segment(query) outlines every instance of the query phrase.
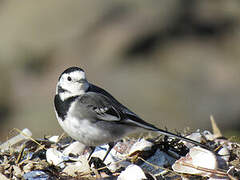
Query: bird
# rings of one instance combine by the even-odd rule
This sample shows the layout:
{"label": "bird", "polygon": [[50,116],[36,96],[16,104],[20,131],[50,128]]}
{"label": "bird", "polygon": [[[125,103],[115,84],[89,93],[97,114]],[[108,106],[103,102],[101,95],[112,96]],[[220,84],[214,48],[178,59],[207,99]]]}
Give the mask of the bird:
{"label": "bird", "polygon": [[83,144],[90,147],[95,147],[104,144],[109,144],[110,146],[103,160],[104,161],[107,155],[113,146],[113,142],[140,130],[147,130],[157,132],[161,134],[179,139],[204,148],[208,148],[207,146],[196,141],[190,139],[167,131],[159,128],[145,121],[132,111],[122,104],[108,92],[102,88],[89,82],[86,77],[85,71],[79,67],[74,66],[66,69],[60,75],[56,87],[56,93],[54,99],[55,114],[59,123],[62,128],[69,136]]}

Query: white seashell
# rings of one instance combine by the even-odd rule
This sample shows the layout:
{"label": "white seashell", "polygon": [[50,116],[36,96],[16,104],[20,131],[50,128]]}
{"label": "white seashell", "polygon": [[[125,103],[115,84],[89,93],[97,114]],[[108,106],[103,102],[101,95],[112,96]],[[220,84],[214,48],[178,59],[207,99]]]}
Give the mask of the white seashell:
{"label": "white seashell", "polygon": [[138,151],[146,151],[151,150],[151,149],[153,145],[153,143],[148,141],[144,139],[141,139],[139,140],[135,143],[133,145],[130,149],[129,152],[130,155],[135,152]]}
{"label": "white seashell", "polygon": [[139,166],[135,165],[131,164],[133,165],[129,165],[124,171],[123,170],[117,179],[118,180],[140,180],[147,179],[144,172],[143,171]]}
{"label": "white seashell", "polygon": [[59,136],[55,135],[56,136],[53,136],[47,139],[51,142],[56,143],[57,143],[59,139]]}
{"label": "white seashell", "polygon": [[70,153],[76,155],[81,155],[83,152],[86,146],[81,143],[77,141],[74,142],[64,149],[63,153],[65,156],[69,156]]}
{"label": "white seashell", "polygon": [[184,157],[181,158],[175,162],[172,166],[173,170],[180,173],[194,174],[195,175],[208,176],[208,177],[212,175],[211,172],[207,172],[199,168],[203,168],[212,170],[216,170],[218,166],[217,158],[216,158],[215,154],[210,151],[207,150],[200,147],[194,147],[192,148],[191,148],[189,153]]}
{"label": "white seashell", "polygon": [[88,162],[86,158],[81,158],[80,161],[78,161],[73,163],[67,164],[65,168],[64,168],[62,172],[65,173],[70,176],[74,177],[78,174],[77,173],[85,172],[83,173],[87,173],[91,170],[90,169]]}
{"label": "white seashell", "polygon": [[[195,132],[185,137],[191,139],[198,142],[201,142],[202,138],[202,136],[200,132]],[[191,148],[195,146],[194,144],[183,141],[184,144],[189,148]]]}
{"label": "white seashell", "polygon": [[64,164],[63,162],[69,159],[69,158],[63,155],[63,153],[62,153],[56,149],[54,148],[49,148],[46,152],[46,156],[47,162],[56,166],[58,166],[62,168],[63,166],[64,168]]}

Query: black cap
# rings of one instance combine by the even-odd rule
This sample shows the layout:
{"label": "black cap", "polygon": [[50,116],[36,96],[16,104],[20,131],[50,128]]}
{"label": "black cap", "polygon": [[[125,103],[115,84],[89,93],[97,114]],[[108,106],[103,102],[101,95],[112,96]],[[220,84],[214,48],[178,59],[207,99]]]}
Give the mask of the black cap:
{"label": "black cap", "polygon": [[84,72],[85,71],[81,68],[73,66],[74,67],[70,67],[68,68],[63,72],[62,72],[59,78],[60,80],[60,78],[63,74],[67,74],[75,71],[80,71]]}

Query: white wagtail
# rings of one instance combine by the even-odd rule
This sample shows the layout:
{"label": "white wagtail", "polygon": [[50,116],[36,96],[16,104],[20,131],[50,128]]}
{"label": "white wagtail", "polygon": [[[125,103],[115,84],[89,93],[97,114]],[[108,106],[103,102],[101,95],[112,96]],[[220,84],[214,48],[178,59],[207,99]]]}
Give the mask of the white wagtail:
{"label": "white wagtail", "polygon": [[192,140],[158,128],[153,125],[146,122],[115,99],[113,96],[103,89],[88,82],[84,70],[78,67],[70,67],[63,72],[60,76],[56,88],[56,93],[54,101],[56,115],[59,123],[65,132],[74,139],[84,144],[85,145],[95,147],[95,146],[113,142],[139,129],[144,129],[152,131],[155,131],[167,136],[175,137],[184,141],[206,148],[206,146],[198,142]]}

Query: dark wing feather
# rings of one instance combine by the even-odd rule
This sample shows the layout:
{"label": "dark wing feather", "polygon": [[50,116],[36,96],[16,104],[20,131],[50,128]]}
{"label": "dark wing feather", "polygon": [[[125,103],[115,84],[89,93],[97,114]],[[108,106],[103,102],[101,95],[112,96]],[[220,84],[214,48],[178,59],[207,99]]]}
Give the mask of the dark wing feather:
{"label": "dark wing feather", "polygon": [[132,116],[136,117],[136,121],[138,119],[142,119],[139,117],[133,112],[123,105],[117,100],[109,93],[105,90],[100,87],[97,86],[92,84],[89,84],[89,87],[88,92],[93,92],[104,95],[105,97],[109,98],[114,105],[115,106],[117,106],[118,110],[122,112],[120,113],[126,114],[130,114],[128,115]]}
{"label": "dark wing feather", "polygon": [[85,109],[87,111],[86,115],[89,116],[94,117],[101,120],[110,121],[119,121],[123,119],[122,113],[115,104],[111,102],[111,99],[101,94],[93,92],[88,92],[83,95],[79,97],[79,100],[77,105],[75,106],[79,108],[80,112],[82,110],[80,109]]}
{"label": "dark wing feather", "polygon": [[154,131],[156,131],[159,129],[157,128],[151,124],[148,123],[143,120],[137,115],[133,112],[123,105],[118,101],[109,93],[103,89],[95,85],[91,84],[90,84],[88,92],[93,92],[104,95],[104,97],[105,97],[111,100],[111,103],[114,104],[114,107],[117,107],[119,113],[120,111],[121,113],[121,123],[123,123],[131,125],[140,127],[146,129]]}

